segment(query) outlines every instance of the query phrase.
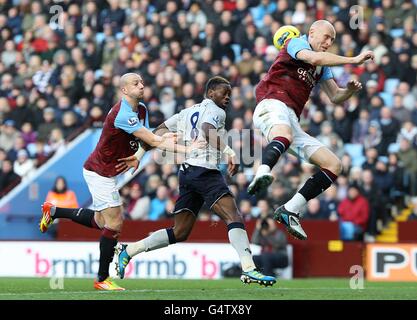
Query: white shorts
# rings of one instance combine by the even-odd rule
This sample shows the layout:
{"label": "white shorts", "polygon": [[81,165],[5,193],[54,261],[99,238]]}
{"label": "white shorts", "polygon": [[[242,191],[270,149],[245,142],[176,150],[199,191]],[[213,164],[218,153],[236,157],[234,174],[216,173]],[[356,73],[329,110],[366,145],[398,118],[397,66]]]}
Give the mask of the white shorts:
{"label": "white shorts", "polygon": [[294,110],[281,101],[274,99],[263,99],[256,107],[253,116],[253,120],[255,128],[260,130],[267,140],[270,143],[268,136],[270,131],[274,125],[284,124],[290,127],[292,131],[293,141],[288,151],[303,160],[309,161],[312,154],[316,152],[319,148],[324,146],[320,141],[306,133],[301,127]]}
{"label": "white shorts", "polygon": [[83,167],[83,175],[93,199],[92,209],[95,211],[101,211],[108,208],[113,207],[117,207],[123,204],[121,199],[117,185],[117,178],[115,177],[110,178],[101,176],[96,173],[92,171],[87,170]]}

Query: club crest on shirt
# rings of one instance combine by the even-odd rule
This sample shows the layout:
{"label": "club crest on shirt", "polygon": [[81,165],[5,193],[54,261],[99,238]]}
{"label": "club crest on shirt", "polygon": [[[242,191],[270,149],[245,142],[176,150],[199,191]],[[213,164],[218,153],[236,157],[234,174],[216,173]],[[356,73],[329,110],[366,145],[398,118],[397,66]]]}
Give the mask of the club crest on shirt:
{"label": "club crest on shirt", "polygon": [[139,120],[138,119],[137,117],[132,117],[128,119],[128,122],[130,126],[133,126],[137,124]]}
{"label": "club crest on shirt", "polygon": [[218,115],[214,117],[213,118],[214,123],[215,122],[218,127],[219,123],[219,116]]}

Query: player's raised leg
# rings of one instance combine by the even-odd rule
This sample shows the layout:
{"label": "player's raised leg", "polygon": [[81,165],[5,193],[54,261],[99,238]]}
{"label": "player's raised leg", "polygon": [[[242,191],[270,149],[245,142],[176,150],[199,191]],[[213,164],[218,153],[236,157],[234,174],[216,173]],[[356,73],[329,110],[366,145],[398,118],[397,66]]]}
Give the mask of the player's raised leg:
{"label": "player's raised leg", "polygon": [[310,162],[318,166],[320,170],[308,179],[300,190],[285,204],[277,209],[274,214],[274,219],[285,225],[289,233],[301,240],[307,239],[307,235],[303,230],[299,221],[299,213],[309,200],[316,197],[328,188],[335,181],[342,170],[341,162],[335,154],[325,147],[321,147],[311,155]]}
{"label": "player's raised leg", "polygon": [[89,209],[83,208],[62,208],[54,206],[51,202],[44,202],[41,209],[42,213],[39,225],[40,230],[42,233],[46,232],[48,228],[52,225],[54,219],[61,218],[69,219],[75,222],[90,228],[98,229],[102,229],[104,225],[104,221],[100,217],[99,213]]}
{"label": "player's raised leg", "polygon": [[262,163],[259,167],[253,180],[249,185],[247,190],[249,194],[254,194],[265,190],[273,181],[273,177],[271,173],[272,168],[275,166],[279,159],[288,149],[292,141],[292,132],[289,111],[287,107],[280,100],[271,99],[264,100],[256,107],[254,115],[254,127],[260,129],[269,143],[264,150],[262,156]]}
{"label": "player's raised leg", "polygon": [[257,269],[253,259],[249,241],[242,218],[239,213],[234,199],[231,195],[227,194],[216,201],[212,206],[215,213],[225,221],[228,229],[228,236],[230,242],[238,254],[241,262],[242,272],[241,281],[245,283],[257,283],[266,286],[273,285],[277,280],[273,277],[264,275]]}
{"label": "player's raised leg", "polygon": [[184,211],[177,212],[175,216],[175,224],[173,228],[161,229],[154,232],[149,236],[132,244],[125,244],[121,243],[117,245],[115,252],[117,255],[116,270],[120,278],[124,278],[126,268],[131,259],[137,254],[154,250],[159,249],[178,242],[182,242],[186,240],[190,234],[196,220],[196,216],[189,210],[182,210]]}

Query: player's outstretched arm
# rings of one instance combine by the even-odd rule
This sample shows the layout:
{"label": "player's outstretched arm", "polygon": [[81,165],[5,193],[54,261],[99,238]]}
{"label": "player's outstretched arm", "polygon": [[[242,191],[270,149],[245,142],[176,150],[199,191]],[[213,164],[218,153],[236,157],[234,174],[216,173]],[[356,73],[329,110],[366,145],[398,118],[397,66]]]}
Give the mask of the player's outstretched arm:
{"label": "player's outstretched arm", "polygon": [[161,136],[157,135],[145,128],[141,128],[134,132],[133,134],[144,142],[152,148],[156,148],[170,152],[187,154],[191,152],[195,149],[205,148],[207,144],[205,141],[199,140],[195,141],[189,146],[185,146],[177,143],[177,134],[173,132],[169,132],[165,129],[170,129],[165,123],[171,120],[176,121],[175,115],[163,123],[155,130],[157,134],[162,134]]}
{"label": "player's outstretched arm", "polygon": [[296,55],[297,59],[298,59],[315,66],[335,66],[347,64],[357,64],[359,65],[363,63],[368,60],[374,59],[374,53],[371,51],[367,51],[363,52],[357,56],[353,57],[348,57],[342,56],[327,52],[318,52],[310,50],[304,49],[299,51]]}
{"label": "player's outstretched arm", "polygon": [[[126,173],[129,169],[134,168],[132,175],[138,168],[141,160],[146,152],[147,151],[155,148],[146,143],[147,142],[142,141],[142,144],[140,144],[137,152],[133,155],[128,157],[117,159],[119,163],[115,166],[118,173]],[[164,123],[163,123],[153,130],[153,133],[159,136],[169,137],[174,136],[165,125]]]}
{"label": "player's outstretched arm", "polygon": [[[166,127],[165,123],[162,123],[156,128],[152,131],[155,135],[162,136],[167,133],[172,132]],[[141,145],[144,150],[147,151],[148,151],[155,148],[142,141]]]}
{"label": "player's outstretched arm", "polygon": [[348,83],[346,88],[340,88],[332,78],[321,83],[321,87],[325,92],[328,96],[332,103],[336,104],[340,104],[348,99],[354,94],[362,89],[362,84],[355,80],[350,80]]}
{"label": "player's outstretched arm", "polygon": [[239,167],[236,160],[236,154],[233,149],[226,145],[218,134],[217,129],[211,124],[207,123],[203,123],[202,126],[204,137],[209,144],[214,148],[226,154],[228,162],[228,172],[230,176],[235,175],[238,171]]}
{"label": "player's outstretched arm", "polygon": [[152,148],[156,148],[172,152],[177,152],[184,153],[187,151],[184,146],[178,145],[176,142],[176,136],[174,133],[168,134],[162,136],[156,135],[145,127],[142,127],[134,132],[133,135],[148,145]]}

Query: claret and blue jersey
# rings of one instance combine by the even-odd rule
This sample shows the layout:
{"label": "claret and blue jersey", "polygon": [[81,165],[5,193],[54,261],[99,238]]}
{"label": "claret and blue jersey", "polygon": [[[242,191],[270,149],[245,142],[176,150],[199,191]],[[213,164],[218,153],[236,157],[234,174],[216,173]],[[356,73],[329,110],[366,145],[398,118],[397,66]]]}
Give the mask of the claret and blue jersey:
{"label": "claret and blue jersey", "polygon": [[115,168],[118,159],[133,155],[138,149],[139,143],[139,139],[132,134],[143,127],[149,128],[149,120],[147,108],[143,103],[139,103],[137,112],[135,112],[126,100],[123,99],[112,107],[108,114],[104,123],[103,130],[96,148],[84,164],[84,168],[90,171],[93,171],[104,177],[112,177],[118,174]]}
{"label": "claret and blue jersey", "polygon": [[296,54],[303,49],[312,50],[307,40],[307,36],[304,35],[298,38],[294,38],[287,42],[280,52],[278,56],[265,77],[261,80],[256,89],[256,99],[258,104],[265,99],[276,99],[281,101],[294,110],[298,117],[299,117],[308,99],[313,88],[316,84],[333,78],[333,75],[329,67],[314,66],[303,61],[297,59]]}
{"label": "claret and blue jersey", "polygon": [[[287,47],[287,51],[290,56],[294,59],[298,60],[296,56],[296,54],[300,51],[304,49],[308,50],[312,50],[312,49],[307,39],[307,35],[303,35],[303,36],[296,38],[291,39],[288,44]],[[326,66],[322,67],[319,66],[315,68],[317,73],[321,73],[321,69],[323,71],[320,79],[319,82],[322,82],[333,78],[333,74],[332,74],[331,68]]]}

